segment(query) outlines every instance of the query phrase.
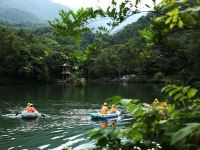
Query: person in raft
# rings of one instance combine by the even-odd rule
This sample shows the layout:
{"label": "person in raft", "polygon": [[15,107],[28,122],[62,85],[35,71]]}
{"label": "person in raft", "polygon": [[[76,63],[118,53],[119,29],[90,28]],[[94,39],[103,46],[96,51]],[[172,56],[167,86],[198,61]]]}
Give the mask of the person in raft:
{"label": "person in raft", "polygon": [[113,104],[111,109],[110,110],[111,115],[112,113],[116,113],[117,110],[115,105]]}
{"label": "person in raft", "polygon": [[32,103],[27,103],[29,104],[26,108],[26,112],[30,113],[34,113],[36,110],[33,105]]}
{"label": "person in raft", "polygon": [[167,107],[168,109],[168,102],[166,101],[164,102],[163,103],[162,107],[166,109]]}
{"label": "person in raft", "polygon": [[23,110],[27,110],[28,108],[28,106],[29,108],[31,103],[27,103],[27,105],[25,109]]}
{"label": "person in raft", "polygon": [[107,122],[103,121],[101,124],[102,129],[103,128],[106,128],[107,126]]}
{"label": "person in raft", "polygon": [[101,109],[101,114],[107,114],[108,108],[107,107],[107,103],[105,101]]}
{"label": "person in raft", "polygon": [[147,106],[146,107],[146,108],[151,109],[154,107],[152,106],[157,106],[159,104],[159,100],[156,98],[155,98],[152,104]]}
{"label": "person in raft", "polygon": [[158,104],[159,102],[157,98],[153,101],[153,104]]}

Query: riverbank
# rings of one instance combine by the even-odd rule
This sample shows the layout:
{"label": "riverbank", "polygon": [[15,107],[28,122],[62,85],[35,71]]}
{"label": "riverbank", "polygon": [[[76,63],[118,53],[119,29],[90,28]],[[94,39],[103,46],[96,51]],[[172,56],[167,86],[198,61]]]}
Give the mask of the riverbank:
{"label": "riverbank", "polygon": [[[151,83],[176,84],[180,84],[184,83],[184,82],[180,80],[175,76],[170,76],[172,77],[167,76],[163,76],[157,75],[159,76],[145,75],[138,75],[132,74],[130,75],[125,75],[118,77],[112,77],[92,78],[79,78],[77,77],[67,81],[67,82],[61,79],[56,79],[49,81],[28,80],[17,80],[5,78],[0,80],[0,85],[6,85],[31,84],[45,84],[64,83],[71,83],[75,85],[76,86],[83,86],[89,82],[113,82],[132,83]],[[186,81],[189,82],[184,84],[188,84],[200,87],[200,80],[192,80],[190,81]]]}

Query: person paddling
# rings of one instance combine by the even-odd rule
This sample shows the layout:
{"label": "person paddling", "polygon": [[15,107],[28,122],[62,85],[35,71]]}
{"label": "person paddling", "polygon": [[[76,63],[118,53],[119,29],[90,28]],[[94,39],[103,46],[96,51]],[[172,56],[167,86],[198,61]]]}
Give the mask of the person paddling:
{"label": "person paddling", "polygon": [[107,107],[107,103],[105,101],[104,103],[101,110],[101,114],[107,114],[108,108]]}
{"label": "person paddling", "polygon": [[164,101],[162,107],[163,105],[163,108],[167,109],[168,108],[168,104],[166,100],[165,103]]}
{"label": "person paddling", "polygon": [[101,124],[102,129],[103,128],[106,128],[107,126],[107,122],[103,121]]}
{"label": "person paddling", "polygon": [[112,113],[116,113],[117,110],[115,105],[113,104],[111,109],[110,110],[111,115]]}
{"label": "person paddling", "polygon": [[28,106],[29,108],[31,103],[27,103],[27,105],[25,109],[26,111],[28,108]]}
{"label": "person paddling", "polygon": [[153,104],[158,104],[159,102],[160,101],[156,98],[153,102]]}
{"label": "person paddling", "polygon": [[30,113],[34,113],[36,110],[31,102],[26,108],[26,112]]}

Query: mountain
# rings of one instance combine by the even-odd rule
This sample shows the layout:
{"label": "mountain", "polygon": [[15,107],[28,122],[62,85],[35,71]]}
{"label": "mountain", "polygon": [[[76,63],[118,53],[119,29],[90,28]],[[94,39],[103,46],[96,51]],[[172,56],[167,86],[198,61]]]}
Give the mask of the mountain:
{"label": "mountain", "polygon": [[[58,12],[59,14],[59,10],[63,9],[67,11],[70,9],[66,6],[56,3],[52,2],[52,0],[0,0],[0,22],[4,22],[10,24],[17,25],[21,27],[24,26],[22,27],[32,24],[47,24],[47,20],[51,20],[59,17]],[[141,16],[146,15],[143,13],[132,16],[122,23],[111,32],[111,34],[113,34],[119,31],[127,25],[138,20]],[[102,21],[97,21],[90,24],[88,26],[92,28],[97,29],[98,26],[106,26],[106,24],[111,20],[100,20]]]}
{"label": "mountain", "polygon": [[14,8],[9,8],[11,9],[7,9],[1,12],[0,15],[0,19],[4,22],[9,22],[11,24],[33,24],[41,21],[38,18],[32,14],[28,12],[22,11],[18,9]]}
{"label": "mountain", "polygon": [[137,20],[137,21],[130,24],[129,24],[123,28],[123,29],[116,33],[112,35],[113,36],[109,39],[110,41],[111,46],[113,44],[120,44],[125,43],[130,40],[138,37],[139,36],[138,31],[138,30],[149,29],[150,19],[153,15],[150,13],[145,16],[143,16]]}
{"label": "mountain", "polygon": [[53,3],[51,0],[6,0],[0,2],[0,19],[6,21],[7,21],[10,23],[17,23],[15,24],[24,23],[38,23],[47,22],[47,20],[52,20],[53,18],[58,17],[59,10],[64,9],[64,10],[68,10],[68,7],[58,4]]}

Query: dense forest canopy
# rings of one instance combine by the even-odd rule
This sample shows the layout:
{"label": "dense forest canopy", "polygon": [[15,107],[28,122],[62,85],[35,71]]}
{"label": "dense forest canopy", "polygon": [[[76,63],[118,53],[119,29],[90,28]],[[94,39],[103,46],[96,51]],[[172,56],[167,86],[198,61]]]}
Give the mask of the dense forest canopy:
{"label": "dense forest canopy", "polygon": [[[72,43],[70,39],[65,39],[55,35],[50,27],[40,27],[40,24],[36,29],[35,26],[26,25],[25,28],[16,26],[2,22],[0,29],[0,65],[0,69],[1,83],[24,82],[30,82],[34,81],[43,82],[49,82],[54,81],[58,79],[62,79],[61,73],[62,71],[62,65],[67,62],[70,66],[70,70],[73,71],[75,67],[79,64],[75,54],[77,50],[77,46]],[[81,44],[82,49],[86,47],[87,43],[94,39],[94,35],[88,32],[88,33],[83,35],[85,39]]]}
{"label": "dense forest canopy", "polygon": [[[155,79],[161,78],[165,76],[171,79],[179,79],[188,82],[195,80],[199,80],[199,59],[197,54],[199,53],[199,42],[195,42],[199,37],[199,0],[187,1],[163,0],[160,4],[155,6],[154,10],[150,10],[148,15],[139,19],[137,22],[130,25],[114,35],[110,35],[111,30],[125,20],[130,16],[141,12],[138,7],[140,0],[133,4],[131,1],[125,1],[119,4],[113,1],[110,7],[106,10],[89,8],[85,9],[81,8],[77,12],[69,11],[68,12],[62,11],[60,13],[61,19],[56,19],[50,23],[55,29],[58,34],[68,37],[73,36],[79,37],[80,33],[89,31],[90,29],[84,25],[87,24],[92,20],[99,19],[100,17],[105,18],[109,18],[112,20],[108,23],[109,29],[102,26],[98,27],[97,35],[101,37],[98,42],[95,43],[98,47],[95,53],[92,48],[91,51],[81,67],[83,68],[83,76],[91,78],[100,78],[104,77],[111,78],[127,74],[138,74],[146,75]],[[150,7],[147,4],[146,7]]]}
{"label": "dense forest canopy", "polygon": [[[109,34],[111,30],[125,20],[129,16],[140,12],[141,11],[127,0],[118,5],[114,0],[111,5],[106,11],[101,9],[93,10],[93,8],[84,9],[82,8],[76,12],[70,11],[60,11],[61,18],[50,22],[51,26],[53,26],[56,32],[52,28],[42,24],[17,24],[1,21],[1,67],[1,77],[2,81],[16,80],[23,81],[40,81],[47,82],[56,80],[61,77],[61,65],[66,62],[70,65],[70,69],[73,75],[79,77],[83,77],[91,79],[117,79],[124,75],[130,75],[134,74],[138,76],[140,81],[165,81],[178,80],[187,82],[198,81],[200,72],[199,68],[200,64],[199,53],[199,16],[198,1],[187,1],[183,2],[179,1],[163,1],[145,16],[141,17],[138,21],[127,26],[123,29],[113,35]],[[86,24],[95,21],[96,17],[101,18],[108,17],[112,20],[107,24],[111,27],[107,29],[102,26],[98,27],[97,33],[92,33]],[[142,80],[143,76],[148,80]],[[17,60],[21,60],[19,64]]]}
{"label": "dense forest canopy", "polygon": [[58,17],[58,14],[59,10],[63,9],[64,10],[68,10],[68,7],[61,5],[53,3],[51,0],[39,0],[41,1],[35,0],[3,0],[1,1],[0,2],[0,20],[6,21],[9,22],[13,24],[35,24],[44,23],[54,18],[54,17]]}

